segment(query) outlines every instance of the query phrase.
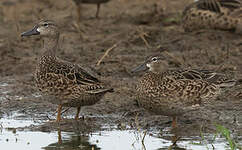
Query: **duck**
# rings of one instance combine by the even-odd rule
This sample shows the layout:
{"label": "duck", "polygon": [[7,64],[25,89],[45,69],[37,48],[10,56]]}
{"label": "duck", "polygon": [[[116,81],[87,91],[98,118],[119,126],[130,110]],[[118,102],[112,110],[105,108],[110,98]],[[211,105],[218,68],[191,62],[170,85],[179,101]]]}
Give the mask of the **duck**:
{"label": "duck", "polygon": [[96,18],[99,18],[100,5],[103,3],[106,3],[110,1],[111,0],[73,0],[73,1],[77,7],[77,11],[78,19],[79,21],[81,17],[81,4],[97,4]]}
{"label": "duck", "polygon": [[202,29],[213,29],[220,30],[231,31],[237,34],[242,34],[242,1],[240,0],[199,0],[192,3],[186,7],[185,8],[182,15],[182,25],[185,31],[185,32],[189,32],[196,31]]}
{"label": "duck", "polygon": [[110,87],[105,84],[85,70],[79,65],[61,59],[56,56],[56,52],[58,49],[59,34],[60,36],[59,30],[57,25],[54,21],[50,20],[41,20],[30,30],[22,33],[21,37],[40,35],[44,41],[44,45],[42,49],[42,54],[39,56],[35,71],[34,77],[36,86],[42,94],[44,96],[45,96],[47,101],[51,101],[51,103],[58,104],[56,122],[59,122],[61,119],[61,112],[63,107],[77,107],[77,112],[75,116],[75,120],[78,120],[81,106],[93,105],[99,101],[105,94],[109,92],[113,92],[113,88]]}
{"label": "duck", "polygon": [[218,73],[211,71],[207,70],[191,69],[170,69],[167,61],[165,56],[161,54],[153,55],[147,58],[145,62],[130,71],[133,73],[137,73],[141,72],[144,74],[138,80],[136,87],[136,95],[138,104],[149,111],[159,115],[169,116],[172,117],[172,128],[177,128],[177,117],[182,115],[190,111],[198,109],[204,104],[209,103],[213,101],[223,92],[225,88],[235,86],[236,80],[228,78],[225,74]]}

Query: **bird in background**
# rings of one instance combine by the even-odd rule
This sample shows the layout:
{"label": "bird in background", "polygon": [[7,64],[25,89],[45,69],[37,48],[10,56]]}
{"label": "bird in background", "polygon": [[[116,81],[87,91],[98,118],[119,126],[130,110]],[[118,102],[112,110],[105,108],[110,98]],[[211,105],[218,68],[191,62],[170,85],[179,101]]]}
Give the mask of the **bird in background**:
{"label": "bird in background", "polygon": [[81,5],[84,4],[96,4],[97,6],[96,17],[97,19],[99,16],[100,6],[101,4],[109,2],[111,0],[73,0],[73,1],[75,4],[77,8],[77,13],[78,21],[80,21],[81,15]]}
{"label": "bird in background", "polygon": [[242,1],[240,0],[198,0],[190,4],[184,9],[182,18],[182,22],[184,30],[188,32],[194,31],[202,29],[209,29],[226,30],[234,32],[238,34],[242,34]]}

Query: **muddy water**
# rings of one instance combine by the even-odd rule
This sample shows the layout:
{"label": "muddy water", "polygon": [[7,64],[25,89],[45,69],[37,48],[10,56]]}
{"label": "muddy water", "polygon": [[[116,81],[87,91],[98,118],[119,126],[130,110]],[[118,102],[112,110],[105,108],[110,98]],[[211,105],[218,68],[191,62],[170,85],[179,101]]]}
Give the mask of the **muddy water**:
{"label": "muddy water", "polygon": [[211,149],[214,147],[219,150],[226,149],[228,148],[227,141],[223,138],[218,138],[214,141],[212,141],[214,135],[205,134],[204,140],[200,137],[196,136],[190,137],[183,137],[177,141],[177,146],[172,146],[173,144],[171,140],[166,140],[175,135],[169,133],[169,128],[165,135],[160,136],[158,132],[153,131],[146,134],[146,131],[142,130],[134,130],[130,129],[124,130],[118,130],[114,127],[108,126],[103,126],[100,131],[93,132],[87,135],[82,135],[72,132],[63,132],[59,131],[45,132],[30,131],[19,127],[23,127],[36,125],[40,125],[41,123],[32,120],[28,120],[14,119],[23,114],[14,114],[11,116],[4,116],[0,121],[1,125],[0,140],[1,149],[14,149],[33,150],[44,149],[48,150],[61,149],[65,150],[80,149],[88,150],[92,149],[115,150],[146,150],[167,149],[171,147],[175,149],[193,149],[200,150]]}

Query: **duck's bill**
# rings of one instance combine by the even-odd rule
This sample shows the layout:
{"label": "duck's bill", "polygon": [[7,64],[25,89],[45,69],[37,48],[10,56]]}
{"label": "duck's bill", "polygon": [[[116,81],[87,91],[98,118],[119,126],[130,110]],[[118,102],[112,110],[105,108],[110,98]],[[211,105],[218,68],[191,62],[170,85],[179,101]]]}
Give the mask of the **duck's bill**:
{"label": "duck's bill", "polygon": [[37,31],[37,28],[39,28],[35,26],[34,28],[29,31],[23,32],[21,35],[21,37],[25,36],[38,35],[41,33]]}
{"label": "duck's bill", "polygon": [[146,63],[143,64],[131,70],[131,73],[135,73],[143,71],[147,71],[149,69],[146,65]]}

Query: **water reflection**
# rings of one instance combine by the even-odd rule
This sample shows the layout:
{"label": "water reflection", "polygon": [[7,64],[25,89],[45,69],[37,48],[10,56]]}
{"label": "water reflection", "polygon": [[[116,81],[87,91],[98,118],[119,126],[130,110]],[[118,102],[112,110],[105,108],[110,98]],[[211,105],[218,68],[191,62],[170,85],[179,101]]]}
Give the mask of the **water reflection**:
{"label": "water reflection", "polygon": [[214,138],[214,135],[204,135],[204,139],[198,136],[190,137],[185,137],[179,138],[175,136],[169,132],[161,135],[158,131],[157,132],[152,131],[152,134],[143,130],[135,130],[131,129],[125,130],[119,130],[111,128],[106,127],[100,131],[95,131],[97,132],[81,135],[80,133],[56,131],[52,132],[35,132],[23,130],[19,130],[17,127],[31,126],[31,125],[36,123],[31,120],[17,120],[13,118],[7,118],[5,117],[0,119],[0,124],[2,124],[2,129],[0,133],[0,145],[1,149],[22,149],[26,150],[29,149],[40,150],[38,149],[53,150],[59,149],[64,150],[75,150],[79,149],[86,150],[148,150],[164,150],[171,149],[175,150],[194,149],[198,150],[211,149],[215,148],[216,149],[224,149],[228,148],[227,141],[223,138],[216,138],[216,140],[211,143],[209,141]]}
{"label": "water reflection", "polygon": [[65,150],[79,149],[84,150],[100,150],[100,148],[99,148],[94,144],[89,143],[89,138],[88,136],[84,136],[72,134],[67,135],[67,133],[63,136],[60,130],[57,132],[58,136],[58,141],[54,143],[47,145],[49,146],[43,147],[43,149],[48,150],[54,150],[58,149]]}
{"label": "water reflection", "polygon": [[108,150],[142,150],[153,150],[158,149],[162,147],[166,149],[170,147],[172,144],[172,142],[167,140],[163,140],[149,135],[144,136],[145,132],[140,132],[133,130],[124,130],[126,131],[121,130],[101,131],[90,134],[87,136],[81,136],[73,133],[69,133],[63,132],[63,133],[59,130],[57,134],[58,134],[58,141],[55,142],[45,147],[43,147],[43,149],[48,150],[54,150],[58,149],[67,150],[79,149],[86,150],[101,150],[99,149]]}
{"label": "water reflection", "polygon": [[166,140],[157,138],[150,135],[146,135],[144,139],[144,133],[143,131],[129,130],[123,130],[125,131],[119,130],[113,130],[111,131],[103,131],[99,133],[97,133],[90,137],[90,142],[95,144],[105,150],[107,149],[114,150],[140,150],[154,150],[163,147],[168,147],[172,144],[171,141]]}

